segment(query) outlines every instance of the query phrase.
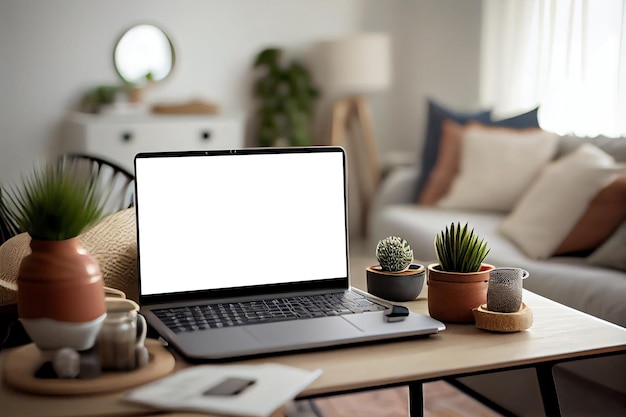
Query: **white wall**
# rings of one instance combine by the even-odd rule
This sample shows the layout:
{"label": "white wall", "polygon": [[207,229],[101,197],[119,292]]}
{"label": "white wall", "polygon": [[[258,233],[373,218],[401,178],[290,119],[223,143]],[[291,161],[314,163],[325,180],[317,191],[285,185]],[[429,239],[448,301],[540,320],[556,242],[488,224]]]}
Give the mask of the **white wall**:
{"label": "white wall", "polygon": [[480,0],[200,0],[105,0],[0,0],[0,149],[0,181],[10,183],[29,170],[34,160],[56,155],[64,111],[76,104],[84,90],[100,84],[115,84],[119,82],[112,63],[112,53],[116,40],[127,27],[140,22],[153,22],[164,28],[171,38],[176,50],[177,65],[171,77],[148,93],[147,101],[182,101],[198,98],[217,102],[224,111],[241,111],[250,107],[251,61],[260,48],[271,45],[281,46],[293,56],[305,55],[315,40],[362,30],[390,31],[393,36],[395,60],[394,86],[390,92],[373,99],[376,137],[381,151],[395,149],[417,152],[423,132],[425,94],[430,94],[453,106],[472,107],[478,102],[478,60],[480,41]]}
{"label": "white wall", "polygon": [[391,111],[387,149],[406,150],[412,152],[421,152],[422,137],[425,132],[426,98],[431,97],[455,109],[468,110],[477,108],[479,101],[480,28],[482,8],[480,0],[421,0],[419,1],[395,1],[394,40],[397,54],[394,87],[391,93]]}

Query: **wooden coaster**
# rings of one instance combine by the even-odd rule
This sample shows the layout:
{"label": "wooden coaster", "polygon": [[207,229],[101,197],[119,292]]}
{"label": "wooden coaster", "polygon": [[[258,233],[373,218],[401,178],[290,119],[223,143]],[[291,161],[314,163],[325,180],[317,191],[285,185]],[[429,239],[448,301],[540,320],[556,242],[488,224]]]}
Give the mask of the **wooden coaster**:
{"label": "wooden coaster", "polygon": [[4,361],[3,377],[6,385],[25,392],[43,395],[61,395],[92,394],[126,390],[166,376],[174,369],[175,360],[171,353],[164,348],[157,340],[149,339],[145,342],[149,353],[149,363],[143,367],[132,371],[103,372],[99,377],[91,379],[41,379],[34,376],[35,371],[41,366],[41,351],[33,344],[25,345],[8,353]]}
{"label": "wooden coaster", "polygon": [[486,303],[473,309],[473,313],[476,327],[480,329],[498,332],[516,332],[525,330],[532,326],[533,320],[533,314],[531,309],[523,302],[520,310],[514,313],[500,313],[487,310]]}

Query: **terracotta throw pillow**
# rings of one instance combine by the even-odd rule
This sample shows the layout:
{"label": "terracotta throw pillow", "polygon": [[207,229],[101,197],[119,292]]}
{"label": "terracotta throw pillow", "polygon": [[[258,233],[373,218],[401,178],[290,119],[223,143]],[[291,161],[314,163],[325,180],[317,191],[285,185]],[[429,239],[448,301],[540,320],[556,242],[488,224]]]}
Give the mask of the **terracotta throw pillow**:
{"label": "terracotta throw pillow", "polygon": [[434,167],[430,174],[422,192],[419,197],[418,203],[424,205],[434,205],[448,192],[451,185],[458,172],[460,163],[461,153],[461,143],[464,126],[450,119],[446,119],[442,124],[442,132],[439,145],[439,153]]}
{"label": "terracotta throw pillow", "polygon": [[588,206],[585,212],[553,254],[558,255],[591,251],[597,248],[607,240],[618,228],[626,218],[626,169],[620,176],[597,193]]}

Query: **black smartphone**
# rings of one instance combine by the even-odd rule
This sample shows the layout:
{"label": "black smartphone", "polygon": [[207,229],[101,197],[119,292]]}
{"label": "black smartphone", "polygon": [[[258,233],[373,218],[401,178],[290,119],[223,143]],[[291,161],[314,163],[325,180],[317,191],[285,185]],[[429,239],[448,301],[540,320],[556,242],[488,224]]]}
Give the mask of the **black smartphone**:
{"label": "black smartphone", "polygon": [[255,380],[245,378],[233,377],[225,379],[216,385],[210,388],[202,394],[206,396],[216,395],[223,396],[227,396],[236,395],[242,392],[247,388],[255,383]]}

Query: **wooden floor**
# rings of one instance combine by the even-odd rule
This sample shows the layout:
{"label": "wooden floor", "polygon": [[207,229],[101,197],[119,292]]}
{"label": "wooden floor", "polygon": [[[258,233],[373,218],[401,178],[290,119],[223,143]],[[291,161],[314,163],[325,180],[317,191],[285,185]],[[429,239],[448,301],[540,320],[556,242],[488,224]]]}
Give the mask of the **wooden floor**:
{"label": "wooden floor", "polygon": [[[315,404],[324,417],[408,417],[408,388],[400,386],[400,388],[384,389],[363,393],[316,399]],[[501,414],[497,413],[443,381],[423,384],[425,417],[501,417]]]}

